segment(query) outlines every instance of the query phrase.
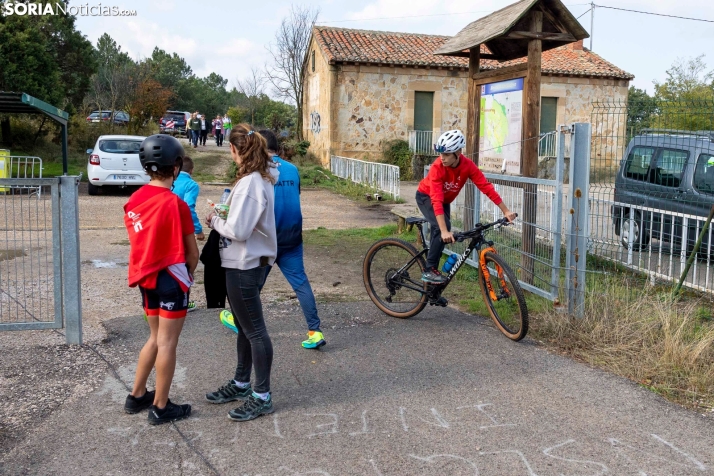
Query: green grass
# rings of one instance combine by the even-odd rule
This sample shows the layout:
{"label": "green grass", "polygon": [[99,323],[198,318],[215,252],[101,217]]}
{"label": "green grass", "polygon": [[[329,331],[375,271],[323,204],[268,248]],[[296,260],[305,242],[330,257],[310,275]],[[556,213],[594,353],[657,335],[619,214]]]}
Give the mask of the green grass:
{"label": "green grass", "polygon": [[[354,201],[363,202],[367,202],[367,196],[372,197],[375,192],[374,189],[342,179],[333,175],[330,171],[318,165],[312,164],[298,165],[301,181],[301,185],[305,187],[317,187],[326,189],[344,196]],[[395,200],[389,195],[383,192],[379,192],[382,197],[382,202],[387,203],[404,203],[404,200],[400,199]]]}

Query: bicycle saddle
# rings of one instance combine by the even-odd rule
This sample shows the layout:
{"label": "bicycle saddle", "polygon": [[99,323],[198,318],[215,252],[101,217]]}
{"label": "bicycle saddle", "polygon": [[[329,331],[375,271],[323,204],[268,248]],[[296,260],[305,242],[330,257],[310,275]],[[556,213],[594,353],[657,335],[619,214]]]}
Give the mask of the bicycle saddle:
{"label": "bicycle saddle", "polygon": [[423,223],[427,221],[423,218],[417,217],[409,217],[405,219],[406,223],[406,224],[410,225]]}

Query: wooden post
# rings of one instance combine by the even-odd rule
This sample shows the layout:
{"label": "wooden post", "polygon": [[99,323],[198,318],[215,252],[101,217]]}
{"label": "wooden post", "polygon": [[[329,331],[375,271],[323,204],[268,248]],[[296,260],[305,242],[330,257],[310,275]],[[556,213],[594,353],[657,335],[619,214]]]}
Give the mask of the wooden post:
{"label": "wooden post", "polygon": [[[540,93],[541,87],[541,62],[542,44],[540,39],[531,39],[528,44],[528,51],[525,102],[524,131],[523,136],[524,142],[522,151],[521,174],[525,177],[537,177],[538,169],[538,145],[541,105]],[[524,184],[522,251],[521,266],[523,274],[520,278],[529,284],[533,283],[535,244],[535,227],[537,212],[537,184]],[[542,31],[543,15],[542,11],[533,10],[531,14],[531,32],[536,33]]]}
{"label": "wooden post", "polygon": [[[470,49],[468,77],[468,100],[465,155],[470,158],[478,165],[479,161],[480,125],[480,113],[481,87],[474,82],[474,75],[479,72],[480,66],[480,45],[477,45]],[[463,221],[464,231],[474,227],[474,216],[478,214],[474,212],[476,191],[471,186],[463,190],[465,194],[464,200]]]}

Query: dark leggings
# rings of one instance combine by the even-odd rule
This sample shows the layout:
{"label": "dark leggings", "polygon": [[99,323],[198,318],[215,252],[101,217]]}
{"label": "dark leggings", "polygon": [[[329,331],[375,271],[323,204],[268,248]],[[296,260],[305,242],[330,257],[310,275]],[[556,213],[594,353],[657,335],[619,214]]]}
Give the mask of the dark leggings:
{"label": "dark leggings", "polygon": [[270,391],[270,375],[273,357],[273,347],[264,321],[260,296],[260,287],[265,271],[265,267],[259,267],[247,270],[226,268],[226,287],[231,309],[234,316],[234,322],[239,331],[237,341],[237,365],[234,380],[241,382],[250,382],[251,368],[255,368],[255,380],[254,391],[258,393],[266,393]]}
{"label": "dark leggings", "polygon": [[[436,218],[431,200],[429,196],[420,192],[416,192],[416,201],[419,209],[430,225],[430,237],[429,250],[427,256],[426,265],[427,269],[438,268],[441,255],[445,247],[445,243],[441,240],[441,232],[438,224]],[[451,231],[450,214],[450,204],[443,203],[443,206],[445,222],[448,230]]]}

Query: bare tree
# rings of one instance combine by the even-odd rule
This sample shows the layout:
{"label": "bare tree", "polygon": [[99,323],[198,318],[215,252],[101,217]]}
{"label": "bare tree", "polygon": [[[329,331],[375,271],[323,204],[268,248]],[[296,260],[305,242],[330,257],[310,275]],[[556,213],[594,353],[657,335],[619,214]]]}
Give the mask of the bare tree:
{"label": "bare tree", "polygon": [[243,79],[237,79],[235,84],[237,91],[246,96],[247,100],[247,106],[249,110],[251,119],[251,125],[254,125],[254,118],[256,110],[264,93],[265,82],[264,75],[259,69],[252,67],[249,75]]}
{"label": "bare tree", "polygon": [[293,4],[288,17],[284,18],[276,34],[275,41],[268,49],[273,59],[273,65],[268,67],[268,79],[280,97],[294,102],[297,108],[297,137],[302,140],[303,106],[303,74],[304,66],[307,60],[307,52],[313,28],[320,10]]}

